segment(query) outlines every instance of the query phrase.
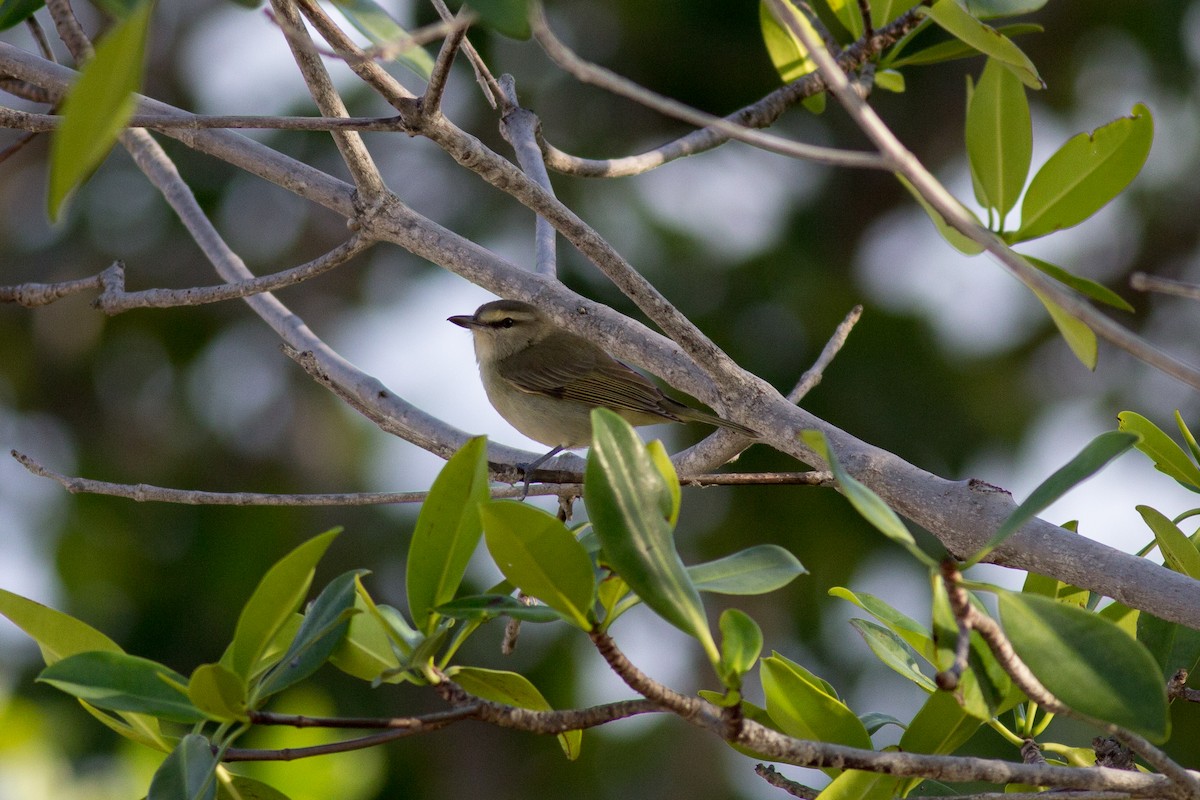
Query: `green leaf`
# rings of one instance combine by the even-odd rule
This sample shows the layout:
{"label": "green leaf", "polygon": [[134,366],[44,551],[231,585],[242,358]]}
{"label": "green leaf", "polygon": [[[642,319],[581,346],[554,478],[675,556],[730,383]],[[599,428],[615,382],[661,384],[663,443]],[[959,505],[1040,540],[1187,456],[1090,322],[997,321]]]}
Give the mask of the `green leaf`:
{"label": "green leaf", "polygon": [[[1024,696],[1018,691],[1013,692],[1011,679],[1001,667],[980,635],[973,631],[970,635],[967,668],[960,678],[953,696],[964,712],[982,721],[986,721],[1010,708]],[[940,670],[948,669],[954,663],[959,633],[955,617],[949,603],[944,582],[939,574],[933,572],[930,576],[931,583],[933,627],[938,659],[935,666]],[[987,613],[974,595],[969,595],[970,602],[981,613]]]}
{"label": "green leaf", "polygon": [[873,27],[878,31],[910,8],[912,4],[904,0],[873,0],[870,4]]}
{"label": "green leaf", "polygon": [[[526,678],[518,673],[471,667],[451,667],[446,674],[466,691],[482,699],[522,708],[540,711],[554,710],[538,689]],[[569,761],[579,757],[583,731],[575,730],[557,734],[560,744]]]}
{"label": "green leaf", "polygon": [[1031,13],[1039,10],[1046,5],[1047,0],[966,0],[967,10],[973,15],[981,19],[1015,16]]}
{"label": "green leaf", "polygon": [[145,42],[153,4],[145,1],[127,18],[117,23],[97,46],[94,57],[83,68],[78,79],[70,89],[62,104],[62,123],[51,136],[48,197],[48,210],[51,220],[57,220],[66,197],[97,168],[111,149],[136,107],[135,93],[140,85],[144,59]]}
{"label": "green leaf", "polygon": [[376,46],[384,50],[398,63],[404,66],[425,80],[430,78],[434,64],[432,57],[422,48],[414,44],[408,44],[412,37],[374,0],[331,0],[346,19]]}
{"label": "green leaf", "polygon": [[[787,27],[777,20],[769,3],[763,0],[759,4],[760,25],[769,56],[784,83],[790,83],[816,70],[816,66],[809,55],[807,48],[791,34]],[[820,37],[805,16],[789,6],[789,10],[794,19],[810,33],[814,41],[820,41]]]}
{"label": "green leaf", "polygon": [[936,666],[937,655],[928,627],[919,623],[875,596],[867,593],[855,593],[843,587],[834,587],[829,590],[828,594],[851,602],[871,614],[911,647],[929,663]]}
{"label": "green leaf", "polygon": [[966,127],[966,141],[970,166],[980,204],[996,211],[1001,222],[1015,204],[1027,180],[1032,154],[1032,124],[1023,86],[1014,73],[990,57],[968,104]]}
{"label": "green leaf", "polygon": [[1120,296],[1100,283],[1073,274],[1060,267],[1035,257],[1024,254],[1020,254],[1023,259],[1036,269],[1084,295],[1097,301],[1126,311],[1133,312],[1135,308]]}
{"label": "green leaf", "polygon": [[903,730],[907,727],[906,723],[891,715],[880,712],[867,712],[858,716],[860,720],[871,735],[888,725],[893,725]]}
{"label": "green leaf", "polygon": [[1098,358],[1098,341],[1091,328],[1046,295],[1035,289],[1030,289],[1047,310],[1059,332],[1079,361],[1090,370],[1095,370]]}
{"label": "green leaf", "polygon": [[[978,50],[957,39],[951,39],[921,50],[908,56],[891,59],[885,56],[882,64],[892,67],[927,65],[978,56]],[[1044,30],[1043,26],[1031,23],[1021,23],[995,28],[999,33],[1010,38],[1031,33],[1039,33]]]}
{"label": "green leaf", "polygon": [[1137,640],[1145,646],[1160,668],[1163,681],[1169,680],[1179,669],[1185,669],[1192,673],[1200,663],[1200,631],[1175,623],[1166,621],[1145,612],[1138,614],[1136,636]]}
{"label": "green leaf", "polygon": [[701,591],[730,595],[760,595],[779,589],[807,571],[792,553],[777,545],[768,544],[753,546],[716,560],[687,567],[688,574],[696,588]]}
{"label": "green leaf", "polygon": [[481,506],[480,511],[487,547],[502,574],[527,595],[538,598],[583,630],[592,629],[591,612],[596,593],[595,570],[587,552],[562,521],[541,509],[514,501],[494,501]]}
{"label": "green leaf", "polygon": [[967,712],[956,700],[951,692],[935,691],[928,698],[909,724],[900,741],[901,750],[908,752],[944,755],[953,753],[970,739],[983,723],[981,719]]}
{"label": "green leaf", "polygon": [[1193,459],[1200,462],[1200,446],[1188,427],[1185,423],[1178,409],[1174,413],[1177,425],[1188,447]]}
{"label": "green leaf", "polygon": [[501,616],[506,616],[528,622],[539,623],[562,621],[570,621],[561,613],[546,605],[539,603],[529,605],[510,595],[485,594],[458,598],[437,608],[439,614],[456,619],[485,621]]}
{"label": "green leaf", "polygon": [[[967,255],[975,255],[983,252],[984,246],[963,234],[949,224],[939,211],[930,204],[903,175],[897,173],[896,177],[899,181],[910,193],[929,217],[940,235],[952,246],[959,251]],[[978,223],[978,218],[968,209],[961,209]]]}
{"label": "green leaf", "polygon": [[[217,794],[216,800],[289,800],[288,796],[271,786],[260,781],[240,775],[229,774],[218,781]],[[233,0],[244,5],[244,0]],[[257,0],[248,0],[254,2]]]}
{"label": "green leaf", "polygon": [[763,644],[763,637],[761,629],[753,619],[743,612],[734,608],[728,608],[719,617],[719,628],[722,636],[721,645],[721,659],[727,686],[736,689],[741,687],[741,676],[750,670],[759,657]]}
{"label": "green leaf", "polygon": [[1187,453],[1159,428],[1146,418],[1134,412],[1124,411],[1118,414],[1119,430],[1140,434],[1142,439],[1135,447],[1152,459],[1157,470],[1171,477],[1190,490],[1200,492],[1200,468],[1189,458]]}
{"label": "green leaf", "polygon": [[115,711],[129,711],[147,714],[175,722],[192,723],[204,721],[206,716],[190,702],[185,692],[187,679],[165,666],[150,660],[113,651],[90,651],[69,656],[45,668],[37,679],[100,708]]}
{"label": "green leaf", "polygon": [[9,29],[23,22],[44,5],[44,0],[4,0],[0,5],[0,31]]}
{"label": "green leaf", "polygon": [[183,737],[154,774],[146,800],[214,800],[216,793],[215,773],[219,763],[208,740],[200,734],[192,733]]}
{"label": "green leaf", "polygon": [[864,749],[872,749],[870,737],[862,723],[838,697],[830,685],[801,666],[774,652],[770,657],[762,659],[760,672],[767,709],[771,717],[784,733],[797,738],[841,744]]}
{"label": "green leaf", "polygon": [[486,455],[486,437],[477,437],[468,441],[444,466],[435,480],[421,510],[409,547],[406,576],[409,610],[416,627],[429,634],[438,621],[433,609],[453,598],[463,578],[469,559],[476,548],[482,532],[478,506],[489,497]]}
{"label": "green leaf", "polygon": [[193,672],[188,682],[187,695],[192,704],[209,718],[224,721],[246,720],[246,684],[240,677],[219,663],[211,663],[199,666]]}
{"label": "green leaf", "polygon": [[1022,83],[1034,89],[1042,89],[1045,85],[1032,62],[1012,41],[995,29],[978,20],[969,13],[955,0],[938,0],[930,8],[917,8],[918,14],[932,18],[935,23],[952,35],[978,51],[1004,64],[1015,73]]}
{"label": "green leaf", "polygon": [[121,648],[109,637],[81,621],[64,613],[0,588],[0,612],[37,642],[44,660],[48,666],[64,658],[81,652],[94,651],[122,652]]}
{"label": "green leaf", "polygon": [[245,680],[250,679],[262,667],[260,663],[278,632],[300,607],[311,585],[316,565],[341,529],[335,529],[319,535],[298,546],[272,566],[260,581],[254,592],[241,611],[233,639],[221,663]]}
{"label": "green leaf", "polygon": [[898,635],[884,627],[863,619],[854,618],[849,621],[851,626],[859,633],[879,660],[891,669],[929,692],[938,691],[935,683],[921,671],[912,648]]}
{"label": "green leaf", "polygon": [[1139,441],[1139,435],[1120,431],[1108,431],[1097,436],[1066,464],[1039,485],[1014,511],[1000,526],[984,546],[967,562],[967,566],[975,564],[1021,528],[1027,522],[1079,484],[1091,477],[1118,456],[1127,451]]}
{"label": "green leaf", "polygon": [[906,88],[905,79],[903,73],[895,70],[878,70],[875,76],[875,84],[877,88],[896,93],[903,93]]}
{"label": "green leaf", "polygon": [[1013,241],[1025,241],[1076,225],[1090,217],[1127,187],[1140,171],[1149,153],[1153,138],[1153,121],[1147,106],[1135,104],[1130,117],[1123,117],[1098,128],[1089,134],[1081,133],[1068,140],[1039,170],[1031,181],[1022,205],[1021,226],[1013,236]]}
{"label": "green leaf", "polygon": [[319,595],[305,614],[299,629],[284,655],[268,672],[255,692],[256,701],[275,694],[310,676],[328,660],[348,629],[350,617],[356,614],[357,585],[360,576],[366,574],[366,570],[354,570],[342,574],[330,582]]}
{"label": "green leaf", "polygon": [[676,526],[681,508],[682,494],[678,475],[663,444],[660,440],[653,440],[647,446],[647,451],[653,463],[663,477],[670,495],[671,510],[667,520],[672,530]]}
{"label": "green leaf", "polygon": [[603,547],[604,559],[643,601],[661,617],[699,641],[714,666],[720,664],[720,655],[708,625],[701,599],[674,547],[668,517],[671,507],[670,490],[645,447],[627,422],[609,409],[596,408],[591,415],[594,440],[586,464],[584,494],[589,514]]}
{"label": "green leaf", "polygon": [[887,504],[866,486],[848,474],[840,465],[822,433],[815,430],[805,430],[800,434],[805,443],[819,455],[828,465],[844,495],[859,514],[887,537],[904,548],[920,562],[935,568],[937,563],[917,545],[904,523]]}
{"label": "green leaf", "polygon": [[1097,615],[1035,595],[999,592],[999,607],[1004,629],[1016,652],[1052,694],[1080,713],[1130,729],[1157,743],[1165,742],[1170,728],[1166,696],[1159,667],[1143,645],[1131,639],[1115,625]]}
{"label": "green leaf", "polygon": [[856,40],[864,34],[863,18],[859,4],[856,0],[826,0],[827,5],[852,38]]}
{"label": "green leaf", "polygon": [[1153,532],[1157,543],[1167,565],[1174,570],[1195,579],[1200,579],[1200,550],[1170,519],[1153,508],[1145,505],[1137,505],[1136,509]]}
{"label": "green leaf", "polygon": [[330,663],[347,674],[364,680],[373,681],[385,672],[396,669],[401,665],[389,634],[389,627],[383,621],[360,582],[356,580],[357,590],[354,607],[360,612],[350,617],[347,631],[329,656]]}
{"label": "green leaf", "polygon": [[529,0],[470,0],[467,5],[478,13],[482,22],[487,26],[506,36],[520,40],[530,39],[531,29],[529,23]]}
{"label": "green leaf", "polygon": [[821,800],[890,800],[897,795],[897,788],[903,779],[897,777],[851,769],[836,776],[820,793]]}

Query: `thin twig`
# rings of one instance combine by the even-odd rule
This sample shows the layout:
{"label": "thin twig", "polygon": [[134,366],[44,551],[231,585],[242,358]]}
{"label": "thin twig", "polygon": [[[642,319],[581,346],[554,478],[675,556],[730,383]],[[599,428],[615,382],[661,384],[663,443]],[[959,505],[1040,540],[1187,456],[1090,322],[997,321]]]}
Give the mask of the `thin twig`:
{"label": "thin twig", "polygon": [[[585,159],[567,153],[542,140],[548,167],[556,171],[583,177],[619,177],[640,174],[677,159],[705,152],[728,142],[731,138],[723,130],[706,126],[646,152],[630,156],[608,159]],[[790,107],[803,100],[826,90],[825,81],[818,72],[813,72],[773,91],[754,103],[725,116],[723,120],[743,128],[764,128],[770,126]],[[838,63],[843,70],[850,72],[870,63],[869,59],[893,44],[913,29],[922,19],[909,10],[871,37],[864,36],[844,50]]]}
{"label": "thin twig", "polygon": [[[427,114],[440,112],[442,98],[449,78],[450,69],[466,35],[466,25],[456,26],[451,33],[445,39],[441,47],[424,94],[420,100],[422,112]],[[465,11],[459,13],[470,13]]]}
{"label": "thin twig", "polygon": [[[246,492],[215,492],[163,487],[147,484],[123,484],[65,475],[46,466],[29,455],[13,450],[9,454],[32,474],[53,480],[72,494],[96,494],[118,497],[139,502],[163,502],[184,505],[273,506],[353,506],[420,503],[427,499],[429,491],[286,494]],[[696,487],[740,485],[796,485],[819,486],[832,484],[832,474],[824,472],[801,473],[762,473],[734,474],[716,473],[681,477],[681,485]],[[530,496],[577,495],[582,491],[582,474],[575,472],[550,472],[545,479],[541,470],[534,472],[534,481],[545,481],[531,485],[529,491]],[[490,493],[493,498],[516,498],[522,496],[525,488],[514,486],[493,486]]]}
{"label": "thin twig", "polygon": [[[270,0],[296,64],[302,74],[311,95],[323,115],[330,117],[343,117],[347,115],[346,106],[336,89],[294,4],[289,0]],[[381,175],[359,133],[350,131],[334,131],[331,135],[354,181],[361,203],[368,207],[375,206],[388,191]]]}
{"label": "thin twig", "polygon": [[[502,93],[497,81],[470,40],[466,39],[463,43],[462,48],[475,73],[477,82],[481,89],[486,100],[493,109],[499,108],[502,101]],[[437,12],[444,22],[455,20],[473,20],[473,15],[464,17],[461,11],[457,17],[453,15],[443,0],[432,0],[432,4]]]}
{"label": "thin twig", "polygon": [[47,305],[72,294],[92,290],[103,290],[106,274],[122,269],[117,262],[102,272],[89,277],[54,283],[40,283],[32,282],[9,286],[0,286],[0,302],[14,303],[29,308]]}
{"label": "thin twig", "polygon": [[601,87],[615,94],[632,99],[640,104],[664,114],[702,128],[711,127],[728,137],[766,150],[791,157],[836,166],[875,169],[890,169],[888,161],[874,153],[843,150],[795,142],[736,124],[724,118],[694,109],[680,102],[655,93],[607,69],[583,60],[555,36],[549,26],[540,5],[535,5],[531,15],[534,36],[555,63],[578,80]]}
{"label": "thin twig", "polygon": [[[226,284],[180,289],[154,289],[132,292],[124,292],[123,270],[113,271],[112,267],[105,271],[110,276],[103,281],[105,290],[92,304],[107,314],[112,315],[139,308],[163,308],[199,305],[247,297],[296,285],[327,272],[345,263],[372,246],[375,242],[363,236],[352,235],[349,239],[328,252],[302,265],[268,275]],[[0,286],[0,300],[4,297],[4,289]]]}
{"label": "thin twig", "polygon": [[476,717],[479,710],[479,704],[469,704],[451,710],[410,717],[334,717],[302,715],[260,711],[252,711],[248,713],[249,722],[257,725],[282,726],[301,728],[354,729],[408,729],[417,728],[435,723],[447,723]]}
{"label": "thin twig", "polygon": [[[404,120],[398,117],[259,116],[255,115],[192,115],[134,114],[125,127],[159,130],[248,129],[326,132],[333,131],[355,131],[406,132]],[[55,114],[41,114],[0,107],[0,128],[19,129],[37,133],[54,131],[62,124],[63,116]]]}
{"label": "thin twig", "polygon": [[[500,77],[500,89],[502,93],[504,114],[501,121],[500,133],[513,148],[519,165],[526,175],[553,196],[553,189],[541,150],[537,141],[539,121],[536,115],[519,105],[514,78],[507,74]],[[557,275],[556,244],[556,233],[552,224],[539,214],[535,220],[535,272],[551,278]]]}
{"label": "thin twig", "polygon": [[1152,276],[1142,272],[1135,272],[1129,277],[1130,286],[1137,291],[1162,293],[1186,298],[1192,300],[1200,301],[1200,285],[1176,280]]}
{"label": "thin twig", "polygon": [[820,791],[787,778],[781,774],[771,766],[759,763],[755,767],[755,772],[771,786],[782,789],[789,794],[802,800],[815,800]]}
{"label": "thin twig", "polygon": [[803,373],[799,381],[787,396],[789,402],[798,403],[822,381],[824,372],[845,344],[852,330],[862,316],[863,310],[862,305],[856,305],[837,327],[824,346],[818,357],[811,367]]}

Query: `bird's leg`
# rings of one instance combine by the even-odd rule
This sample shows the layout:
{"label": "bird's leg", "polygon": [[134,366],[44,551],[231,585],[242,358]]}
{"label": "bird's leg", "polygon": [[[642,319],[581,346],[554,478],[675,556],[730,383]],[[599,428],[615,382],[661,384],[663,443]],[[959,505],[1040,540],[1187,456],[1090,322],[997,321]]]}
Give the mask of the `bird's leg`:
{"label": "bird's leg", "polygon": [[561,445],[555,447],[544,455],[538,458],[531,463],[518,465],[523,474],[524,488],[520,500],[526,499],[529,489],[530,479],[534,471],[548,460],[556,455],[565,448]]}

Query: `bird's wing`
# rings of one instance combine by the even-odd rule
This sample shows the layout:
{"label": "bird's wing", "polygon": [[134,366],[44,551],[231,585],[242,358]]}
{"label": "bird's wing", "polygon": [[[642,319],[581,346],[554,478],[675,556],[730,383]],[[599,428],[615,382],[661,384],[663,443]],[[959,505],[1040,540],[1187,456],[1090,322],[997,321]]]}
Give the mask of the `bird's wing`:
{"label": "bird's wing", "polygon": [[558,334],[549,336],[534,347],[503,359],[498,366],[499,375],[522,391],[597,406],[648,414],[669,419],[676,417],[663,406],[664,395],[651,381],[586,340],[572,335]]}

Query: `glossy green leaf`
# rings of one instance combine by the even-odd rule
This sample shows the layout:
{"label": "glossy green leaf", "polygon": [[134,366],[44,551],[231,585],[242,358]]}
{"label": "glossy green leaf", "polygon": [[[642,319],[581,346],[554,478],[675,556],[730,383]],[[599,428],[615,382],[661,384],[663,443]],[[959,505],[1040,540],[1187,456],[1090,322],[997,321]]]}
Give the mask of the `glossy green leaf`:
{"label": "glossy green leaf", "polygon": [[90,651],[69,656],[45,668],[37,679],[100,708],[115,711],[129,711],[147,714],[170,721],[192,723],[204,721],[206,716],[190,702],[185,692],[187,679],[165,666],[150,660],[113,651]]}
{"label": "glossy green leaf", "polygon": [[1175,623],[1166,621],[1145,612],[1138,614],[1136,637],[1147,649],[1158,665],[1164,682],[1168,680],[1180,669],[1185,669],[1192,673],[1200,664],[1200,631]]}
{"label": "glossy green leaf", "polygon": [[[896,177],[899,181],[910,193],[929,217],[939,234],[952,246],[959,251],[967,255],[975,255],[983,252],[984,246],[963,234],[949,224],[939,211],[932,206],[928,202],[904,176],[897,173]],[[978,218],[969,209],[962,210],[978,222]]]}
{"label": "glossy green leaf", "polygon": [[262,667],[261,660],[279,631],[300,607],[311,585],[317,564],[341,529],[335,529],[319,535],[298,546],[272,566],[260,581],[254,592],[241,611],[233,639],[221,662],[242,679],[249,679]]}
{"label": "glossy green leaf", "polygon": [[936,683],[922,672],[911,647],[895,633],[884,627],[863,619],[853,618],[849,622],[862,637],[876,657],[886,666],[919,686],[926,691],[933,692],[937,690]]}
{"label": "glossy green leaf", "polygon": [[1123,117],[1098,128],[1089,134],[1081,133],[1068,140],[1036,173],[1029,186],[1022,204],[1021,224],[1012,241],[1025,241],[1076,225],[1090,217],[1127,187],[1140,171],[1149,153],[1153,138],[1153,121],[1148,108],[1140,103],[1134,106],[1130,116]]}
{"label": "glossy green leaf", "polygon": [[590,616],[596,593],[595,571],[587,552],[561,520],[541,509],[516,501],[493,501],[483,505],[480,510],[487,547],[499,569],[506,579],[529,596],[538,598],[583,630],[591,630]]}
{"label": "glossy green leaf", "polygon": [[1096,612],[1102,617],[1110,621],[1131,638],[1137,639],[1137,626],[1141,611],[1126,606],[1115,600]]}
{"label": "glossy green leaf", "polygon": [[1030,572],[1026,576],[1021,592],[1036,594],[1054,599],[1060,602],[1069,603],[1081,607],[1086,607],[1089,592],[1080,588],[1049,577]]}
{"label": "glossy green leaf", "polygon": [[[526,678],[518,673],[471,667],[452,667],[446,674],[466,691],[482,699],[527,709],[542,711],[554,710],[538,689]],[[574,730],[559,734],[558,739],[568,760],[575,760],[580,754],[582,731]]]}
{"label": "glossy green leaf", "polygon": [[833,691],[829,684],[802,667],[777,653],[762,660],[760,672],[768,713],[784,733],[797,738],[841,744],[866,749],[872,749],[870,737],[862,723]]}
{"label": "glossy green leaf", "polygon": [[1167,517],[1153,508],[1145,505],[1137,505],[1136,509],[1153,532],[1158,546],[1164,557],[1165,563],[1172,569],[1195,579],[1200,579],[1200,551],[1192,540],[1185,534]]}
{"label": "glossy green leaf", "polygon": [[897,777],[858,770],[850,769],[839,774],[820,792],[821,800],[890,800],[897,795],[897,788],[903,780]]}
{"label": "glossy green leaf", "polygon": [[135,93],[140,86],[146,39],[153,3],[145,2],[126,18],[117,23],[97,46],[93,59],[83,66],[79,77],[70,89],[62,104],[62,123],[51,136],[48,188],[48,211],[51,219],[56,221],[68,195],[91,175],[111,149],[136,107]]}
{"label": "glossy green leaf", "polygon": [[907,87],[903,73],[895,70],[878,70],[875,76],[875,86],[880,89],[897,93],[903,93]]}
{"label": "glossy green leaf", "polygon": [[801,431],[802,440],[827,463],[841,491],[858,513],[878,530],[894,542],[902,546],[921,563],[935,568],[937,562],[920,549],[904,523],[887,504],[864,484],[851,476],[841,466],[821,432],[813,430]]}
{"label": "glossy green leaf", "polygon": [[944,755],[953,753],[973,736],[984,721],[966,712],[950,692],[934,691],[914,717],[901,737],[900,746],[904,752]]}
{"label": "glossy green leaf", "polygon": [[1010,39],[971,15],[955,0],[937,0],[929,9],[919,8],[917,13],[932,18],[934,22],[955,37],[982,53],[1004,64],[1015,73],[1022,83],[1034,89],[1041,89],[1045,85],[1032,62]]}
{"label": "glossy green leaf", "polygon": [[226,721],[242,720],[246,718],[246,685],[239,676],[218,663],[200,665],[193,672],[188,682],[187,695],[192,704],[211,719]]}
{"label": "glossy green leaf", "polygon": [[967,562],[967,566],[975,564],[1021,528],[1025,524],[1072,489],[1095,474],[1113,460],[1133,447],[1139,440],[1139,435],[1121,431],[1108,431],[1097,436],[1066,464],[1044,481],[1018,506],[989,539],[985,546]]}
{"label": "glossy green leaf", "polygon": [[288,796],[271,786],[260,781],[240,775],[227,774],[219,777],[216,800],[289,800]]}
{"label": "glossy green leaf", "polygon": [[257,699],[278,693],[308,677],[328,661],[331,655],[348,630],[350,618],[359,612],[355,609],[358,579],[366,570],[353,570],[338,576],[325,587],[304,615],[303,621],[285,653],[266,675],[255,693]]}
{"label": "glossy green leaf", "polygon": [[410,36],[390,15],[386,10],[373,0],[330,0],[352,25],[378,48],[385,52],[397,62],[427,81],[431,75],[434,63],[432,57],[421,47],[410,44]]}
{"label": "glossy green leaf", "polygon": [[1130,638],[1112,623],[1095,614],[1035,595],[1000,592],[999,597],[1000,614],[1004,629],[1016,652],[1051,693],[1080,713],[1130,729],[1158,744],[1166,740],[1170,728],[1165,691],[1159,667],[1144,646]]}
{"label": "glossy green leaf", "polygon": [[913,4],[904,0],[872,0],[870,4],[873,27],[878,30],[894,20],[910,8]]}
{"label": "glossy green leaf", "polygon": [[1080,293],[1097,301],[1125,311],[1133,312],[1134,308],[1118,294],[1099,283],[1083,277],[1075,275],[1060,267],[1032,256],[1022,254],[1022,258],[1038,270]]}
{"label": "glossy green leaf", "polygon": [[1049,297],[1036,289],[1031,289],[1033,293],[1046,309],[1059,332],[1078,360],[1090,370],[1094,370],[1098,360],[1098,342],[1095,334],[1087,324],[1073,315]]}
{"label": "glossy green leaf", "polygon": [[971,96],[967,111],[966,141],[970,167],[980,204],[995,209],[1001,221],[1015,205],[1027,179],[1032,155],[1032,124],[1024,88],[1014,73],[990,57]]}
{"label": "glossy green leaf", "polygon": [[867,593],[855,593],[843,587],[834,587],[829,590],[828,594],[851,602],[871,614],[892,632],[896,634],[932,665],[936,664],[936,654],[929,628],[914,620],[875,596]]}
{"label": "glossy green leaf", "polygon": [[23,22],[44,5],[44,0],[3,0],[0,4],[0,31],[8,29]]}
{"label": "glossy green leaf", "polygon": [[0,612],[37,642],[45,663],[51,665],[63,658],[82,652],[93,651],[122,652],[121,648],[109,637],[81,621],[64,613],[0,588]]}
{"label": "glossy green leaf", "polygon": [[676,526],[681,508],[682,492],[677,472],[663,443],[659,440],[654,440],[646,445],[648,453],[653,463],[663,477],[670,495],[671,510],[668,516],[668,522],[672,529]]}
{"label": "glossy green leaf", "polygon": [[1141,435],[1142,439],[1136,446],[1138,450],[1149,456],[1153,461],[1156,469],[1171,477],[1184,486],[1194,491],[1200,492],[1200,468],[1189,458],[1188,454],[1166,434],[1144,416],[1130,411],[1124,411],[1118,414],[1118,429]]}
{"label": "glossy green leaf", "polygon": [[463,578],[469,560],[477,546],[482,532],[478,505],[489,498],[485,437],[477,437],[468,441],[444,466],[435,480],[423,505],[410,544],[406,571],[407,593],[410,613],[417,628],[429,634],[438,621],[433,609],[453,598]]}
{"label": "glossy green leaf", "polygon": [[781,588],[808,571],[792,553],[777,545],[767,544],[753,546],[716,560],[687,567],[687,571],[693,583],[699,591],[730,595],[753,595],[764,594]]}
{"label": "glossy green leaf", "polygon": [[209,741],[202,735],[192,733],[183,737],[154,774],[146,800],[214,800],[216,793],[215,773],[219,763]]}
{"label": "glossy green leaf", "polygon": [[676,551],[667,517],[671,507],[670,491],[638,436],[627,422],[610,410],[598,407],[592,411],[593,444],[587,460],[584,495],[590,517],[603,546],[604,559],[644,602],[661,617],[698,640],[714,666],[720,663],[720,655],[708,625],[701,599]]}
{"label": "glossy green leaf", "polygon": [[868,713],[859,714],[859,718],[871,735],[888,725],[894,725],[902,730],[907,727],[906,723],[891,715],[880,712],[866,712]]}
{"label": "glossy green leaf", "polygon": [[721,660],[727,686],[737,689],[741,684],[741,677],[751,669],[760,656],[763,644],[763,635],[761,629],[753,619],[743,612],[734,608],[728,608],[719,617],[719,629],[721,633]]}
{"label": "glossy green leaf", "polygon": [[981,19],[1015,16],[1036,12],[1045,6],[1048,0],[966,0],[966,8],[973,15]]}
{"label": "glossy green leaf", "polygon": [[[789,83],[815,71],[816,66],[809,55],[807,48],[791,34],[787,27],[777,20],[769,3],[762,0],[759,5],[760,25],[769,56],[784,83]],[[804,15],[792,8],[791,13],[794,19],[810,33],[814,41],[820,41],[820,37]]]}
{"label": "glossy green leaf", "polygon": [[506,36],[521,40],[530,39],[531,31],[529,23],[529,0],[469,0],[467,5],[478,13],[485,26],[489,27]]}
{"label": "glossy green leaf", "polygon": [[540,603],[528,604],[510,595],[485,594],[458,598],[437,608],[442,615],[456,619],[485,621],[501,616],[505,616],[527,622],[538,623],[561,621],[571,621],[561,613],[548,606]]}
{"label": "glossy green leaf", "polygon": [[360,612],[350,617],[346,632],[330,655],[329,662],[347,674],[371,682],[384,672],[400,667],[400,663],[386,625],[380,618],[378,612],[359,579],[356,583],[355,609]]}
{"label": "glossy green leaf", "polygon": [[826,0],[826,4],[834,14],[840,23],[855,41],[864,34],[863,17],[860,6],[857,0]]}
{"label": "glossy green leaf", "polygon": [[[979,56],[979,51],[958,39],[951,39],[920,50],[908,56],[902,56],[890,60],[886,55],[882,63],[893,68],[904,66],[928,65]],[[1030,33],[1039,33],[1044,30],[1043,26],[1031,23],[1020,23],[995,28],[998,32],[1009,38]]]}

